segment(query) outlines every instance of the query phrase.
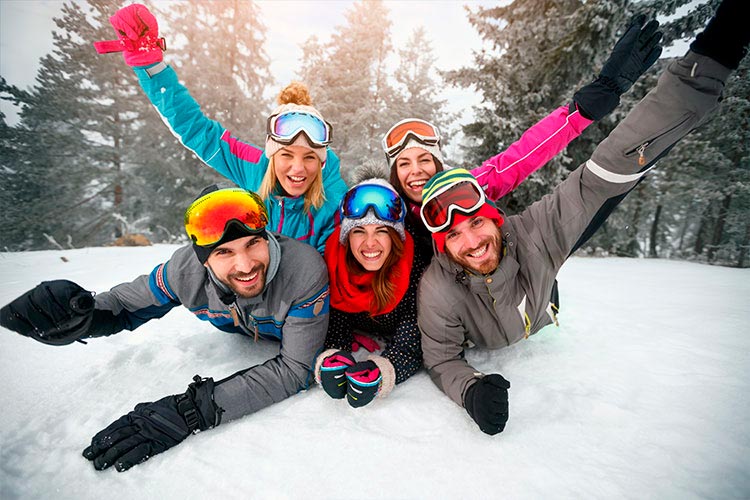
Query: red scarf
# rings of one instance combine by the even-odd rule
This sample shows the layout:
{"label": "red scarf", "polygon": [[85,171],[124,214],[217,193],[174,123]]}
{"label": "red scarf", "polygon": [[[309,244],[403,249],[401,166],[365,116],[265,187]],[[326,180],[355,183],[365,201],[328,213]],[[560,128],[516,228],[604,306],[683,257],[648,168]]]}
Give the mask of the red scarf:
{"label": "red scarf", "polygon": [[350,313],[369,312],[371,316],[381,315],[392,311],[402,299],[408,288],[414,253],[414,244],[412,238],[407,231],[404,245],[404,253],[391,270],[390,279],[396,284],[394,300],[383,309],[378,311],[374,310],[375,304],[375,297],[371,286],[375,273],[370,271],[364,271],[360,273],[348,273],[346,263],[346,247],[339,243],[340,225],[333,232],[328,238],[324,254],[329,273],[330,287],[330,302],[331,306],[341,311]]}

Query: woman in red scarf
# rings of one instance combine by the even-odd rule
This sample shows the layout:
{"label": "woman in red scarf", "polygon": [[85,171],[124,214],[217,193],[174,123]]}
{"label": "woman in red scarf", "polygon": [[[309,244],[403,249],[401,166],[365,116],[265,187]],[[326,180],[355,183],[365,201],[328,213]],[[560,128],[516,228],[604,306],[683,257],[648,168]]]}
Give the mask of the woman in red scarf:
{"label": "woman in red scarf", "polygon": [[[416,315],[416,296],[418,281],[426,265],[414,252],[414,241],[404,228],[405,204],[391,185],[381,179],[371,179],[356,185],[347,192],[340,205],[340,224],[326,242],[325,255],[330,277],[330,317],[324,352],[318,358],[316,365],[316,379],[333,399],[346,399],[352,407],[362,407],[378,396],[383,398],[399,383],[409,378],[422,366],[422,353]],[[371,352],[365,360],[357,361],[351,351],[354,340]],[[379,346],[372,336],[382,338],[386,345],[380,354],[373,353]]]}

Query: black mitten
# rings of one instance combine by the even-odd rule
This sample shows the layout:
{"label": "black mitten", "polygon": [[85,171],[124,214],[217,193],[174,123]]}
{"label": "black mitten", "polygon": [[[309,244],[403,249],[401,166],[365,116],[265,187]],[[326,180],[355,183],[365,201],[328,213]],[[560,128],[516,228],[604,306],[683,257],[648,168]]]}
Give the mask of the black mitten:
{"label": "black mitten", "polygon": [[491,374],[483,377],[467,389],[464,398],[464,407],[483,432],[490,435],[494,435],[503,431],[508,419],[508,390],[511,384],[499,374]]}
{"label": "black mitten", "polygon": [[191,433],[208,429],[220,424],[222,410],[213,402],[214,382],[212,378],[202,379],[196,375],[185,394],[168,396],[155,402],[137,404],[133,411],[121,417],[93,437],[91,444],[83,452],[83,456],[92,462],[96,470],[102,470],[114,465],[118,472],[124,471],[180,443]]}
{"label": "black mitten", "polygon": [[92,292],[86,291],[75,283],[67,280],[56,280],[43,282],[0,309],[0,325],[43,343],[53,345],[64,345],[72,343],[87,334],[92,321],[95,303]]}

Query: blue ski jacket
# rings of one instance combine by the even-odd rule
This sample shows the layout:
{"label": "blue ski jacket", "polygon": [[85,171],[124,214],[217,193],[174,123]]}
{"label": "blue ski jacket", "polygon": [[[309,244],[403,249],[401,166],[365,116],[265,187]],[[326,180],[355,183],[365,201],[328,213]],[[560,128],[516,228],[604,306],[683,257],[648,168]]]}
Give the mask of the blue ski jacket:
{"label": "blue ski jacket", "polygon": [[[204,163],[242,188],[257,192],[269,163],[269,159],[261,148],[236,138],[219,123],[206,117],[185,86],[180,83],[174,70],[163,62],[151,66],[135,67],[134,70],[145,93],[174,135]],[[327,237],[333,232],[335,215],[340,201],[348,188],[340,176],[340,160],[329,147],[326,160],[323,164],[322,177],[326,200],[318,210],[313,207],[309,212],[305,211],[303,197],[288,197],[278,193],[265,200],[269,216],[268,229],[311,245],[323,254]]]}

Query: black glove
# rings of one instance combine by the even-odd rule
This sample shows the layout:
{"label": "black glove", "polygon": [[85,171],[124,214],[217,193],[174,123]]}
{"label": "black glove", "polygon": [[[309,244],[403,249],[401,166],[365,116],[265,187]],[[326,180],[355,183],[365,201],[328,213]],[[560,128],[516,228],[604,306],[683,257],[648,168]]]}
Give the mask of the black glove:
{"label": "black glove", "polygon": [[53,345],[64,345],[69,344],[86,335],[92,322],[95,304],[92,292],[86,291],[75,283],[67,280],[56,280],[43,282],[0,309],[0,325],[43,343]]}
{"label": "black glove", "polygon": [[347,386],[347,390],[346,394],[348,403],[354,408],[358,408],[366,405],[372,401],[379,391],[382,380],[382,376],[380,370],[375,362],[371,360],[359,362],[346,370]]}
{"label": "black glove", "polygon": [[122,472],[180,443],[191,433],[208,429],[220,425],[222,411],[213,401],[214,389],[214,382],[212,378],[202,379],[197,375],[184,394],[168,396],[155,402],[138,404],[133,411],[121,417],[94,436],[89,447],[83,451],[83,456],[92,461],[96,470],[103,470],[114,464],[117,471]]}
{"label": "black glove", "polygon": [[343,350],[339,350],[324,359],[320,368],[320,377],[321,385],[325,391],[331,398],[338,399],[342,399],[346,396],[347,390],[347,380],[344,374],[348,368],[355,365],[356,361],[351,354]]}
{"label": "black glove", "polygon": [[659,24],[657,20],[651,20],[644,26],[646,15],[639,15],[634,18],[625,33],[618,41],[596,80],[590,84],[583,87],[574,94],[573,100],[585,116],[590,119],[597,120],[601,119],[614,109],[619,103],[619,97],[633,86],[635,82],[660,56],[662,48],[659,44],[663,34],[658,30]]}
{"label": "black glove", "polygon": [[469,414],[483,432],[490,435],[494,435],[503,431],[508,419],[508,390],[511,384],[499,374],[491,374],[483,377],[467,389],[464,398],[464,406]]}

